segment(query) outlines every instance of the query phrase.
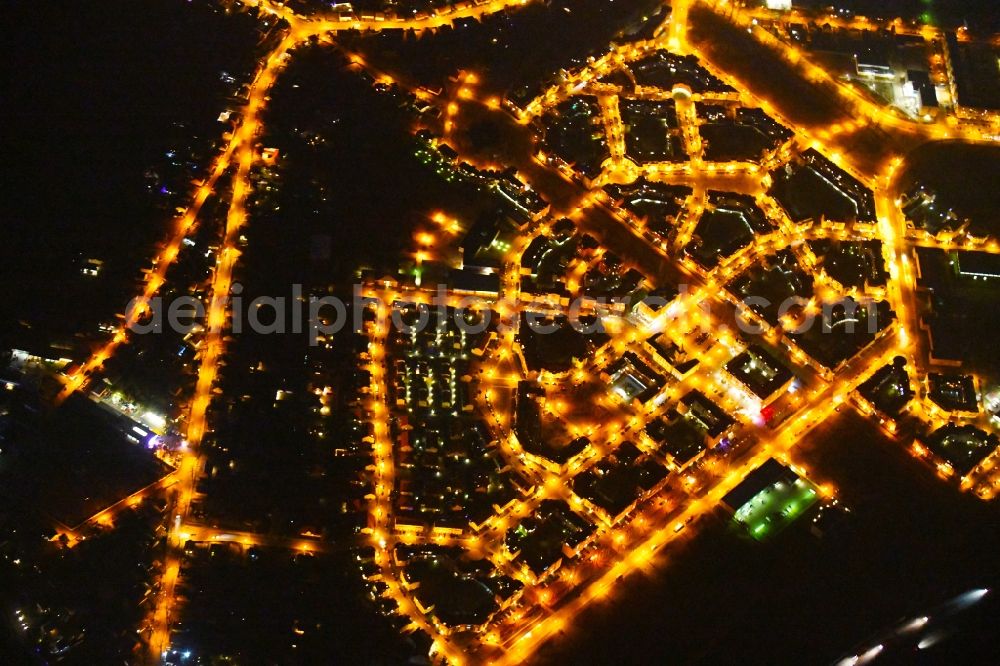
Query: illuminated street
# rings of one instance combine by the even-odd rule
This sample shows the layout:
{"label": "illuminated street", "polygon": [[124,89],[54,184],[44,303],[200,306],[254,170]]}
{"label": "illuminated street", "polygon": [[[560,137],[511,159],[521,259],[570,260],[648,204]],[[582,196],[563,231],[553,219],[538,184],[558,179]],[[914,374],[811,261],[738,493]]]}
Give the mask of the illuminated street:
{"label": "illuminated street", "polygon": [[[445,58],[424,70],[407,61],[405,47],[478,29],[495,44],[524,11],[555,12],[529,0],[470,1],[378,12],[338,4],[255,1],[222,4],[218,12],[264,23],[247,80],[228,99],[213,157],[174,214],[138,281],[132,304],[76,357],[56,360],[21,352],[22,367],[42,367],[54,386],[45,409],[94,408],[124,434],[151,470],[89,493],[73,520],[46,508],[47,541],[78,554],[153,506],[162,514],[150,540],[157,543],[128,664],[256,663],[280,658],[236,650],[198,653],[199,602],[227,600],[203,582],[232,562],[277,561],[329,597],[314,571],[345,559],[374,608],[432,664],[535,664],[603,604],[623,601],[622,579],[671,567],[700,536],[724,522],[752,547],[774,548],[850,503],[833,471],[815,463],[814,445],[849,414],[883,438],[925,477],[989,512],[1000,489],[1000,376],[970,351],[946,348],[948,327],[970,303],[995,303],[1000,236],[959,215],[913,174],[913,152],[944,142],[994,148],[1000,143],[1000,113],[955,103],[917,114],[891,106],[795,41],[806,14],[716,0],[678,0],[629,26],[631,33],[560,66],[522,95],[493,93],[507,84],[501,66],[460,67]],[[804,90],[833,95],[844,119],[808,124],[786,99],[769,99],[769,86],[731,71],[701,36],[717,20],[786,64]],[[354,289],[343,334],[310,308],[309,329],[266,344],[243,329],[242,294],[268,296],[270,264],[301,270],[289,310]],[[378,163],[396,137],[364,136],[365,148],[331,168],[319,157],[349,144],[340,131],[378,135],[383,117],[405,128],[407,157],[438,177],[432,184],[356,194],[338,169],[406,174],[405,166]],[[944,27],[844,14],[822,19],[842,34],[884,29],[926,47],[926,78],[957,88]],[[392,272],[359,249],[332,270],[333,230],[356,226],[342,204],[390,206],[392,226],[356,232],[384,246]],[[298,103],[309,76],[330,77],[322,58],[373,94],[351,109]],[[191,330],[167,332],[166,354],[140,332],[162,296],[190,298],[204,308]],[[287,656],[326,629],[294,607]],[[157,367],[162,354],[184,378],[132,377],[129,370]],[[267,477],[272,468],[279,492],[308,497],[294,509],[275,505]],[[276,329],[286,321],[284,308],[257,299],[249,322],[272,307]],[[879,136],[878,151],[857,150],[858,136]],[[371,114],[370,127],[347,129],[352,113]],[[455,192],[428,211],[422,204],[450,186]],[[322,222],[293,228],[304,210]],[[22,391],[20,378],[0,381],[8,392]],[[965,30],[952,40],[965,48],[974,41]],[[427,73],[435,66],[449,72],[443,83]],[[285,433],[299,445],[275,448]],[[240,429],[244,412],[261,420]]]}

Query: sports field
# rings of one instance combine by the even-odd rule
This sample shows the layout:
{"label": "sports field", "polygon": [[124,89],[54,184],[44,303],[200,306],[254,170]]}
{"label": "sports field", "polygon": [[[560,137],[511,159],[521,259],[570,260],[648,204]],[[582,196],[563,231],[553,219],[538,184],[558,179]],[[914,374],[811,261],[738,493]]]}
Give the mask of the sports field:
{"label": "sports field", "polygon": [[763,489],[735,512],[735,520],[746,527],[751,536],[758,541],[762,541],[782,530],[815,503],[818,498],[815,488],[809,483],[798,477],[793,482],[779,481]]}

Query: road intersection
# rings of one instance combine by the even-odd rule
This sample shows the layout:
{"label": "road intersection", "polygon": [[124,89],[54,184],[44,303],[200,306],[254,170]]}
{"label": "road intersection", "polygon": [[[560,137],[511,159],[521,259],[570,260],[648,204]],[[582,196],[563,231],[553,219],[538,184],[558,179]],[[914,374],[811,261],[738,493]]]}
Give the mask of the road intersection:
{"label": "road intersection", "polygon": [[[676,0],[671,17],[651,40],[623,45],[540,94],[516,119],[525,126],[573,95],[597,94],[610,153],[598,176],[585,186],[569,169],[554,167],[541,153],[516,166],[520,176],[546,199],[565,203],[533,219],[508,250],[498,296],[487,304],[509,321],[538,306],[521,288],[521,257],[531,241],[550,232],[552,223],[564,216],[632,264],[649,279],[687,285],[685,291],[660,312],[642,319],[606,310],[611,341],[575,371],[580,384],[599,385],[602,368],[628,350],[649,359],[640,342],[663,331],[702,361],[698,372],[664,388],[662,400],[642,408],[606,400],[614,418],[603,423],[566,423],[589,436],[588,448],[556,470],[524,450],[511,424],[517,382],[527,378],[514,325],[477,362],[485,379],[477,380],[475,404],[512,469],[532,485],[527,496],[502,508],[478,529],[462,530],[460,535],[399,530],[391,501],[397,478],[389,379],[391,309],[394,303],[431,303],[431,292],[376,284],[365,285],[365,295],[373,299],[375,318],[367,327],[370,384],[366,406],[373,429],[371,525],[363,540],[375,548],[380,578],[404,615],[434,639],[434,654],[450,663],[523,663],[543,641],[558,635],[584,607],[611,594],[617,580],[662,558],[665,544],[690,537],[697,518],[717,510],[722,497],[769,457],[796,464],[794,445],[843,405],[863,404],[855,389],[895,356],[903,356],[912,373],[926,370],[915,288],[914,247],[1000,251],[996,240],[940,239],[909,230],[895,198],[903,157],[896,157],[873,174],[854,164],[839,139],[853,128],[800,128],[785,119],[774,104],[753,94],[752,82],[736,82],[687,40],[687,12],[693,0]],[[189,514],[204,461],[198,449],[210,427],[208,413],[226,343],[228,296],[239,255],[237,239],[247,221],[251,171],[260,157],[256,143],[269,93],[295,50],[314,36],[329,40],[342,30],[430,29],[526,4],[525,0],[466,3],[414,18],[337,13],[303,18],[280,3],[261,0],[251,4],[288,22],[287,35],[259,64],[242,117],[153,263],[137,302],[109,341],[67,377],[61,398],[83,388],[128,337],[128,328],[145,314],[142,307],[159,291],[203,205],[224,173],[234,176],[222,246],[218,249],[207,302],[206,330],[198,346],[198,376],[184,425],[188,447],[170,481],[178,496],[160,594],[150,617],[150,664],[169,648],[175,590],[185,541],[225,541],[324,552],[325,543],[222,531],[199,524]],[[817,277],[817,294],[804,307],[818,311],[826,293],[844,293],[843,286],[810,264],[809,240],[866,241],[880,239],[891,280],[879,295],[889,302],[897,318],[844,366],[828,369],[811,358],[788,333],[789,325],[769,323],[740,304],[725,288],[751,265],[788,247]],[[573,491],[573,481],[631,436],[643,448],[645,427],[691,388],[708,394],[739,421],[737,427],[746,442],[738,459],[711,450],[692,468],[664,460],[681,485],[663,484],[642,496],[633,510],[617,521],[599,510],[587,512],[588,502]],[[711,93],[680,100],[673,92],[637,89],[631,92],[598,80],[614,69],[661,50],[695,56],[716,77],[731,84],[741,105],[758,108],[793,131],[794,136],[755,162],[714,163],[704,160],[693,102],[712,101]],[[525,586],[486,623],[469,632],[454,632],[420,604],[392,555],[395,544],[459,545]],[[876,221],[848,225],[794,224],[768,192],[768,174],[813,148],[874,192]],[[743,396],[727,381],[723,365],[746,346],[734,329],[739,319],[753,319],[770,347],[803,383],[794,409],[774,428],[759,428]],[[598,514],[586,553],[550,575],[534,576],[511,554],[503,540],[507,531],[549,499],[560,499],[582,515]],[[708,270],[683,254],[711,190],[735,190],[752,196],[774,227]],[[626,157],[619,103],[628,94],[637,99],[676,99],[688,161],[637,164]],[[641,220],[612,203],[602,186],[639,179],[693,187],[685,208],[696,211],[670,244],[651,241]],[[924,141],[953,138],[979,142],[993,140],[987,128],[962,120],[929,125],[911,122],[886,111],[795,53],[784,54],[807,78],[830,80],[857,112],[858,123],[873,122]],[[470,90],[442,108],[445,124],[458,122],[451,106],[480,105],[500,115],[496,100],[481,100]],[[995,452],[963,486],[997,485],[1000,475]],[[549,392],[565,392],[565,377],[536,380]],[[726,14],[740,26],[756,17],[748,11]],[[114,507],[96,517],[97,522],[113,521]],[[713,335],[708,346],[695,342],[704,331]],[[459,306],[461,294],[449,293],[448,305]],[[561,410],[555,404],[547,416],[559,420]],[[914,415],[932,424],[932,415]]]}

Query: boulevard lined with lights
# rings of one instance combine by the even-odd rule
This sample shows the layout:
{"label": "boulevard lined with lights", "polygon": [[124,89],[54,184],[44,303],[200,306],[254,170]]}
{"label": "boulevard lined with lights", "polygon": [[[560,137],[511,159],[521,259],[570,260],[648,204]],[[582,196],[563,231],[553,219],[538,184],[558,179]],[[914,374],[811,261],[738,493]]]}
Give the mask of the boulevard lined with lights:
{"label": "boulevard lined with lights", "polygon": [[[798,149],[817,148],[875,191],[879,223],[845,228],[818,226],[802,228],[791,223],[776,204],[757,193],[776,230],[771,236],[761,236],[708,274],[694,268],[694,283],[702,288],[677,301],[679,311],[689,313],[704,301],[730,300],[716,296],[720,287],[757,259],[791,243],[805,266],[816,264],[805,241],[824,239],[859,241],[881,238],[887,266],[894,275],[887,296],[897,310],[900,323],[890,328],[835,376],[827,370],[806,376],[806,397],[792,415],[774,431],[761,436],[752,456],[714,478],[710,489],[661,511],[647,508],[626,524],[598,523],[592,543],[610,542],[611,559],[595,569],[589,560],[564,564],[555,580],[537,580],[514,562],[503,543],[504,530],[532,513],[544,498],[561,498],[577,509],[588,503],[569,490],[571,479],[603,456],[602,438],[613,448],[629,432],[640,433],[656,410],[586,429],[592,441],[587,450],[556,471],[522,449],[510,425],[514,385],[523,378],[515,360],[521,355],[511,332],[504,334],[489,358],[484,358],[480,411],[488,415],[497,439],[516,470],[536,484],[536,492],[494,516],[476,537],[471,551],[484,554],[499,570],[524,582],[526,591],[512,608],[505,608],[494,627],[483,627],[478,646],[455,638],[429,615],[421,614],[421,626],[436,627],[435,647],[439,655],[452,662],[522,663],[539,644],[559,633],[583,607],[606,596],[621,577],[648,566],[661,546],[688,534],[680,528],[715,508],[723,496],[743,480],[747,473],[772,456],[785,459],[803,437],[845,404],[852,404],[858,386],[900,353],[913,354],[915,309],[911,304],[914,276],[905,257],[908,251],[905,222],[891,197],[892,185],[885,176],[866,177],[846,161],[843,150],[826,144],[840,131],[800,132],[794,141]],[[590,85],[598,93],[611,154],[594,186],[607,182],[631,182],[639,171],[622,158],[621,125],[615,88],[595,81],[630,56],[615,51],[547,92],[527,106],[522,123]],[[402,532],[392,530],[389,490],[394,444],[385,437],[390,410],[382,403],[388,391],[385,375],[375,360],[384,358],[383,337],[370,337],[372,392],[381,401],[371,409],[377,433],[376,464],[380,474],[373,509],[376,519],[375,544],[382,553],[383,578],[401,575],[390,566],[392,548]],[[520,302],[519,254],[544,227],[536,224],[515,243],[501,279],[503,303]],[[724,356],[702,357],[704,369],[671,389],[682,394],[688,386],[726,391],[717,381]],[[642,167],[643,174],[674,183],[676,177],[715,173],[719,167],[698,160],[693,164]],[[671,50],[684,52],[684,27],[675,22],[685,14],[674,6],[674,21],[667,34],[634,48],[635,58],[667,43]],[[636,340],[664,327],[664,321],[653,321],[645,331],[619,330],[607,347],[619,354]],[[800,371],[813,367],[807,355],[786,339],[781,342]],[[379,302],[422,301],[421,297],[392,290],[377,292]],[[592,379],[605,356],[599,350],[596,358],[574,372],[580,380]],[[762,168],[756,164],[725,167],[724,173],[739,171],[753,176],[782,164],[776,160]],[[818,274],[817,289],[842,294],[848,291],[825,274]],[[416,605],[402,586],[389,591],[403,609]],[[580,206],[566,213],[574,220],[585,214],[593,198],[583,197]],[[719,323],[699,317],[702,330],[710,330]],[[580,433],[579,422],[561,421],[570,432]],[[639,237],[641,230],[625,216],[618,216]],[[433,536],[419,537],[406,533],[406,544],[425,538],[433,544]],[[773,106],[745,95],[771,114]],[[565,405],[550,412],[558,420]],[[543,386],[559,389],[554,378]],[[643,500],[646,508],[654,504],[655,498]],[[556,581],[572,581],[563,588]],[[725,401],[730,410],[739,406]]]}
{"label": "boulevard lined with lights", "polygon": [[[669,20],[651,40],[619,47],[541,94],[517,119],[525,125],[573,94],[598,93],[610,155],[598,177],[561,213],[577,223],[604,212],[660,260],[678,260],[673,268],[692,288],[646,321],[626,318],[622,312],[593,307],[607,325],[610,341],[566,377],[538,376],[538,382],[550,395],[545,414],[575,436],[587,436],[591,443],[564,465],[552,465],[525,450],[511,425],[516,384],[527,377],[514,323],[477,362],[482,371],[475,403],[514,472],[532,483],[532,492],[504,507],[475,530],[412,532],[396,524],[392,499],[397,475],[388,385],[390,309],[394,303],[432,303],[431,292],[369,284],[364,294],[374,299],[374,320],[365,325],[371,382],[366,405],[373,427],[371,526],[366,532],[388,592],[402,614],[434,640],[434,655],[450,663],[518,664],[570,624],[585,607],[610,595],[618,579],[662,561],[662,546],[689,537],[698,518],[716,510],[723,497],[766,459],[794,460],[794,446],[845,403],[864,405],[856,388],[897,355],[920,359],[913,247],[967,248],[961,240],[929,238],[909,230],[893,195],[903,158],[896,158],[878,174],[863,174],[839,141],[856,126],[804,130],[785,120],[771,104],[711,65],[687,40],[687,13],[694,0],[676,0]],[[233,171],[232,193],[209,290],[205,332],[198,345],[197,380],[185,422],[188,450],[168,480],[123,501],[123,506],[170,483],[179,495],[160,595],[150,617],[152,662],[169,648],[173,604],[184,541],[224,541],[324,552],[329,544],[301,539],[278,539],[247,532],[222,532],[191,522],[189,512],[203,461],[198,449],[210,427],[207,416],[225,347],[229,293],[239,253],[237,241],[246,222],[251,170],[258,158],[254,143],[262,128],[261,114],[271,89],[294,49],[316,35],[325,38],[342,30],[429,29],[525,4],[527,0],[466,3],[413,18],[341,13],[304,18],[281,3],[261,0],[249,3],[289,22],[288,35],[262,61],[241,120],[149,271],[136,308],[106,344],[66,378],[61,399],[82,388],[127,338],[127,329],[144,315],[143,307],[157,293],[206,201],[224,172]],[[821,239],[848,241],[880,240],[891,278],[882,296],[892,305],[898,319],[836,373],[820,367],[784,331],[752,313],[742,313],[725,285],[757,261],[789,245],[808,269],[816,263],[806,242]],[[681,130],[691,161],[637,165],[626,158],[619,87],[597,81],[615,68],[661,49],[697,56],[711,73],[739,89],[735,99],[759,108],[795,131],[795,136],[754,162],[712,163],[704,159],[693,101],[712,101],[711,92],[678,103]],[[586,511],[592,504],[575,493],[571,482],[632,436],[641,449],[655,450],[641,435],[648,424],[692,388],[715,397],[753,441],[751,454],[734,464],[713,450],[703,455],[698,476],[669,460],[670,472],[686,475],[681,488],[662,483],[637,501],[637,509],[617,522],[603,510]],[[492,621],[471,632],[454,632],[421,606],[392,554],[396,544],[458,545],[525,585],[523,590],[498,611]],[[766,175],[811,146],[873,190],[878,223],[848,227],[794,225],[767,192]],[[714,311],[756,320],[783,361],[800,372],[804,388],[788,417],[773,430],[756,429],[745,399],[725,377],[724,364],[744,348],[719,315],[706,313],[706,304]],[[642,411],[603,396],[597,404],[613,418],[591,422],[574,412],[574,393],[584,387],[600,390],[600,371],[628,350],[646,359],[641,342],[663,331],[702,362],[697,372],[670,384]],[[678,257],[698,225],[708,189],[731,186],[753,195],[774,227],[708,270]],[[535,576],[508,551],[504,534],[550,499],[562,500],[595,528],[585,544],[592,556],[574,558],[553,574]],[[699,211],[685,220],[672,248],[650,242],[637,218],[614,208],[600,188],[607,183],[631,183],[642,175],[656,182],[694,184],[694,193],[684,205]],[[980,127],[965,123],[923,127],[896,117],[757,30],[753,34],[784,53],[810,80],[829,80],[864,118],[928,139],[953,137],[985,141]],[[498,297],[487,304],[511,324],[522,311],[549,312],[535,297],[521,292],[521,256],[532,240],[548,232],[555,215],[537,216],[506,250]],[[480,104],[497,112],[498,100],[477,100],[472,73],[442,108],[444,136],[455,130],[462,104]],[[437,240],[457,233],[458,224],[440,213],[437,231],[417,234],[417,265],[422,264]],[[999,451],[984,462],[962,487],[1000,480]],[[825,294],[845,294],[844,286],[815,270],[817,295],[805,307],[818,310]],[[535,167],[571,180],[567,174],[536,156]],[[977,249],[1000,254],[996,239],[977,244]],[[449,292],[446,301],[453,308],[463,304],[463,295]],[[98,524],[111,519],[119,506],[93,517]],[[636,89],[634,98],[656,99],[656,91]],[[734,19],[750,23],[751,10],[736,10]],[[715,336],[706,347],[696,340],[704,330]],[[577,291],[585,266],[568,283]],[[934,423],[935,415],[919,412],[925,422]]]}

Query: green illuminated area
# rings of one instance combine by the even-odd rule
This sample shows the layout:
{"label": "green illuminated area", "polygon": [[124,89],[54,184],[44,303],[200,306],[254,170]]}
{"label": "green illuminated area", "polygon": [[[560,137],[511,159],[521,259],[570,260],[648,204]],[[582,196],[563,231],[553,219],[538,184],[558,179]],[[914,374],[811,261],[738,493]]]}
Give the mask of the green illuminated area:
{"label": "green illuminated area", "polygon": [[763,541],[784,529],[814,504],[818,499],[817,491],[811,484],[799,477],[792,481],[779,480],[763,489],[737,510],[734,517],[735,521],[746,528],[750,535],[758,541]]}

